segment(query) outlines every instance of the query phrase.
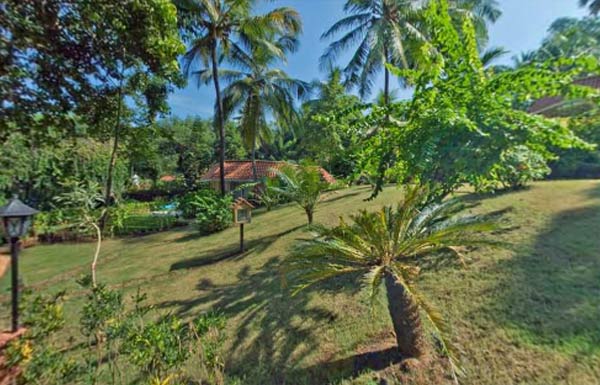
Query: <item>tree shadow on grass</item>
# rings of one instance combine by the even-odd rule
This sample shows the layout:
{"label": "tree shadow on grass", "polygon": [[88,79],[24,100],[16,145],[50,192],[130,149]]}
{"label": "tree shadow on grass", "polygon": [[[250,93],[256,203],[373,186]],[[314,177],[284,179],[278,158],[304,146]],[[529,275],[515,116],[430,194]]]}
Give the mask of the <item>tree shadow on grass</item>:
{"label": "tree shadow on grass", "polygon": [[307,226],[301,225],[282,232],[268,236],[245,241],[244,246],[244,251],[240,252],[240,246],[239,241],[221,247],[208,250],[205,252],[192,258],[177,262],[171,265],[170,271],[185,269],[189,269],[213,264],[227,259],[232,260],[239,260],[251,253],[262,253],[274,242],[281,237]]}
{"label": "tree shadow on grass", "polygon": [[583,207],[562,211],[553,218],[543,233],[539,234],[532,248],[520,251],[517,256],[501,262],[498,266],[499,273],[507,276],[508,280],[498,288],[503,293],[495,305],[499,308],[497,314],[501,321],[511,326],[520,336],[536,345],[543,345],[575,354],[600,354],[600,329],[599,325],[600,313],[600,270],[600,186],[585,191],[584,196],[592,200]]}
{"label": "tree shadow on grass", "polygon": [[[317,353],[322,342],[319,337],[319,330],[331,328],[338,317],[337,309],[330,309],[311,302],[312,294],[307,291],[292,297],[287,289],[282,286],[279,257],[273,257],[257,270],[247,265],[236,272],[232,283],[215,284],[211,279],[201,279],[196,285],[196,294],[192,299],[163,302],[159,307],[172,309],[179,315],[186,318],[195,316],[208,307],[221,311],[230,319],[231,328],[228,332],[228,354],[226,362],[228,374],[240,377],[244,384],[323,384],[328,382],[332,375],[346,377],[352,375],[354,358],[349,358],[336,363],[317,365],[308,369],[297,366],[309,355]],[[358,290],[358,286],[344,280],[320,287],[322,291],[334,290],[338,292],[344,290],[351,292]]]}

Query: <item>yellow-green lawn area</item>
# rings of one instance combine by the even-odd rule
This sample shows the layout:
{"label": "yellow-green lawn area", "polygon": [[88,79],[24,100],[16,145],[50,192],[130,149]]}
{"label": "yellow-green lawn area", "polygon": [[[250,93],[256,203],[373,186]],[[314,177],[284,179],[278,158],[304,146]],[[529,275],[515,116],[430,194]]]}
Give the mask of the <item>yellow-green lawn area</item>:
{"label": "yellow-green lawn area", "polygon": [[[318,286],[293,298],[283,286],[279,266],[296,240],[308,237],[303,210],[291,204],[268,212],[258,212],[245,230],[248,252],[237,254],[239,232],[237,226],[210,236],[201,236],[191,227],[144,236],[106,240],[103,244],[98,273],[99,279],[110,286],[123,288],[128,296],[139,289],[164,313],[173,312],[188,318],[210,309],[219,309],[228,317],[227,338],[225,349],[226,371],[246,384],[369,384],[386,363],[376,358],[393,347],[394,339],[384,297],[372,312],[363,296],[359,277],[350,277]],[[452,328],[451,336],[467,374],[460,383],[477,385],[544,384],[600,384],[600,181],[554,181],[536,183],[525,191],[479,197],[462,193],[465,198],[482,202],[475,210],[483,212],[509,207],[514,208],[507,216],[514,229],[498,236],[514,245],[510,250],[480,248],[466,252],[467,267],[444,267],[423,274],[417,285],[441,311]],[[94,243],[42,245],[25,250],[22,255],[21,270],[24,283],[34,289],[51,292],[67,289],[67,332],[78,339],[77,317],[84,295],[74,280],[89,269]],[[373,201],[364,201],[370,194],[368,187],[355,187],[328,194],[318,208],[314,221],[333,226],[338,219],[362,208],[371,209],[397,202],[402,190],[390,185]],[[0,277],[2,308],[1,326],[8,327],[9,276]]]}

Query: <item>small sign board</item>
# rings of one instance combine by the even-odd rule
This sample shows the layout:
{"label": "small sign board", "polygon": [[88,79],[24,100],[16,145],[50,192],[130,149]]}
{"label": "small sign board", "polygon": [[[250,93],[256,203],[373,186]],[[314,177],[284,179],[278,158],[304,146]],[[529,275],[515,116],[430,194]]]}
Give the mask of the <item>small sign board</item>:
{"label": "small sign board", "polygon": [[252,204],[242,197],[238,197],[234,202],[232,206],[234,221],[235,224],[242,224],[251,222],[251,211],[254,207]]}

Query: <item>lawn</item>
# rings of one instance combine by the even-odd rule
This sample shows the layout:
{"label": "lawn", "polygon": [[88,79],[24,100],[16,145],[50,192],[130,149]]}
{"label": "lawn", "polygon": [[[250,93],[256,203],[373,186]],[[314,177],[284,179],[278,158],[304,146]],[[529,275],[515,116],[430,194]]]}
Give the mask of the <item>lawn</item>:
{"label": "lawn", "polygon": [[[211,308],[221,309],[229,318],[226,357],[228,372],[240,378],[244,384],[320,384],[324,383],[367,384],[374,376],[367,367],[377,368],[377,354],[393,346],[392,328],[383,303],[371,313],[361,294],[359,282],[348,279],[320,286],[292,298],[282,286],[278,266],[295,240],[307,236],[302,209],[289,205],[270,212],[259,212],[245,229],[248,251],[241,255],[235,253],[238,246],[238,228],[232,228],[213,236],[201,237],[190,227],[143,236],[108,240],[104,242],[98,272],[99,280],[132,293],[139,288],[164,312],[172,311],[188,317]],[[600,384],[600,181],[556,181],[535,183],[529,190],[487,197],[463,196],[483,202],[476,210],[485,211],[513,207],[509,217],[514,228],[502,237],[513,245],[510,250],[478,249],[467,252],[467,267],[444,267],[423,275],[419,285],[432,301],[440,308],[452,327],[453,340],[460,349],[461,361],[467,372],[463,384]],[[24,251],[21,264],[23,279],[28,286],[53,292],[62,289],[68,289],[67,313],[72,314],[69,332],[78,336],[75,321],[82,294],[73,280],[88,270],[94,244],[58,244],[31,248]],[[400,193],[397,188],[388,186],[376,200],[368,202],[369,188],[358,187],[329,194],[316,211],[315,222],[334,225],[338,217],[362,208],[373,208],[396,201]],[[1,300],[7,310],[9,276],[0,277]],[[8,327],[8,312],[3,309],[0,326]]]}

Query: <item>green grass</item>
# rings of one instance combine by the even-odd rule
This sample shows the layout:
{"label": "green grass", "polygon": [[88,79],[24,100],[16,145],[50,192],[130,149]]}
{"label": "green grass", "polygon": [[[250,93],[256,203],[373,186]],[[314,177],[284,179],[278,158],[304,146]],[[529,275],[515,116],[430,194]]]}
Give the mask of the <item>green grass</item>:
{"label": "green grass", "polygon": [[[227,371],[242,378],[244,384],[319,384],[323,383],[366,384],[375,374],[353,375],[354,364],[369,352],[384,350],[393,346],[390,322],[382,304],[371,314],[361,294],[359,282],[347,279],[315,288],[292,298],[282,289],[278,266],[296,239],[308,236],[304,231],[305,217],[300,208],[290,205],[267,213],[259,213],[245,229],[249,252],[235,256],[239,235],[237,227],[202,238],[190,227],[145,236],[106,240],[103,245],[98,274],[100,280],[133,293],[139,286],[163,312],[174,311],[187,318],[209,308],[220,308],[228,316]],[[467,253],[467,268],[448,267],[424,273],[419,286],[442,311],[452,327],[453,340],[460,348],[460,357],[468,374],[462,384],[600,384],[600,181],[559,181],[537,183],[525,191],[479,198],[483,204],[475,210],[486,211],[512,206],[513,210],[508,216],[515,229],[501,237],[514,245],[510,250],[477,249]],[[69,294],[66,310],[75,320],[82,296],[73,279],[88,271],[94,244],[60,244],[32,248],[24,251],[21,266],[24,283],[42,290],[67,289]],[[319,207],[315,219],[319,223],[335,224],[338,217],[362,208],[375,208],[395,201],[401,192],[390,186],[375,201],[365,202],[369,189],[355,188],[331,194]],[[5,276],[0,281],[2,301],[7,302],[9,279]],[[1,326],[8,327],[7,311],[2,310]],[[77,325],[70,323],[68,332],[78,336]]]}

